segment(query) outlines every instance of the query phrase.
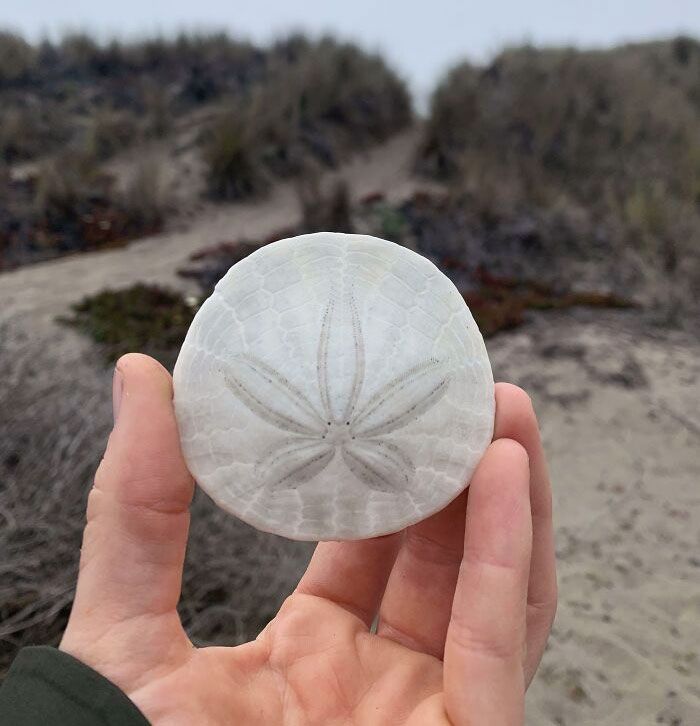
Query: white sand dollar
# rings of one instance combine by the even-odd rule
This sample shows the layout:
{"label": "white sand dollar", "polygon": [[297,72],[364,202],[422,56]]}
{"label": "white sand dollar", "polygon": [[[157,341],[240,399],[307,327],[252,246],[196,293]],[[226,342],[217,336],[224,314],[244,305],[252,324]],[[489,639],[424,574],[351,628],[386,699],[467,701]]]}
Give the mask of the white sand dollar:
{"label": "white sand dollar", "polygon": [[369,236],[319,233],[279,241],[263,247],[232,267],[196,314],[181,350],[174,373],[176,411],[185,458],[199,485],[222,507],[260,529],[295,539],[357,539],[394,532],[441,509],[463,490],[492,437],[494,413],[494,381],[482,337],[464,301],[452,282],[424,257],[393,243]]}

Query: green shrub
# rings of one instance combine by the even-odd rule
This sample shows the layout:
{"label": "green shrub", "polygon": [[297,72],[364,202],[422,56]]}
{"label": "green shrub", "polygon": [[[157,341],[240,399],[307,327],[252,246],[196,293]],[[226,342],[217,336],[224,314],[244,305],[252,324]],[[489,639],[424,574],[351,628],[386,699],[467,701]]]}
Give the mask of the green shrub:
{"label": "green shrub", "polygon": [[172,364],[195,313],[195,307],[191,305],[178,293],[153,285],[137,284],[131,287],[119,290],[106,290],[84,299],[73,306],[73,316],[66,318],[60,318],[60,322],[74,327],[86,334],[99,344],[108,360],[114,360],[128,352],[146,352],[160,359],[165,364]]}
{"label": "green shrub", "polygon": [[386,205],[382,205],[379,210],[380,235],[387,240],[394,241],[401,239],[405,231],[406,223],[404,218],[400,211],[392,207]]}

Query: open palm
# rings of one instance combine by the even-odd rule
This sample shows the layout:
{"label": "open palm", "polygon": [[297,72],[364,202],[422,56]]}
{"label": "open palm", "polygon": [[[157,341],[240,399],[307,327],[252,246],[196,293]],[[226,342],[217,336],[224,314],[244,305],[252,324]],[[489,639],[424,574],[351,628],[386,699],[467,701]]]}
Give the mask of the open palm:
{"label": "open palm", "polygon": [[435,516],[398,534],[364,541],[320,544],[301,582],[257,640],[237,647],[194,648],[185,634],[177,614],[193,484],[181,455],[172,404],[172,381],[165,370],[146,356],[130,355],[120,360],[115,377],[116,424],[90,494],[75,604],[60,647],[97,670],[124,690],[153,724],[478,724],[523,724],[524,693],[539,663],[554,615],[556,599],[550,489],[536,421],[526,394],[514,386],[500,383],[496,389],[497,414],[494,440],[477,469],[469,490]]}

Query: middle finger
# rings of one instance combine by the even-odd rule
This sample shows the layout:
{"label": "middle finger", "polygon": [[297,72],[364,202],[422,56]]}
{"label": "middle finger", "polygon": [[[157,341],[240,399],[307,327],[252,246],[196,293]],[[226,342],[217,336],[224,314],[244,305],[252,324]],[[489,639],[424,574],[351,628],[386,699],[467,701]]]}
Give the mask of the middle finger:
{"label": "middle finger", "polygon": [[467,494],[466,490],[444,509],[425,520],[408,528],[387,584],[379,612],[378,635],[389,638],[410,648],[442,658],[455,588],[463,551],[465,514]]}

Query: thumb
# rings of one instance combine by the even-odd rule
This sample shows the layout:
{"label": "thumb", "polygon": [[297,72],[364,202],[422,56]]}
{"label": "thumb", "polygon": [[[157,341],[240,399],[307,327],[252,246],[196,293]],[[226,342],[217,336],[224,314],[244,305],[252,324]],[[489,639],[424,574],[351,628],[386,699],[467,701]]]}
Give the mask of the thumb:
{"label": "thumb", "polygon": [[62,647],[78,632],[100,638],[111,626],[145,616],[175,614],[180,592],[189,521],[188,509],[193,493],[193,482],[182,456],[172,401],[172,380],[166,370],[150,357],[130,353],[117,362],[114,377],[114,402],[115,424],[89,496],[75,601]]}

